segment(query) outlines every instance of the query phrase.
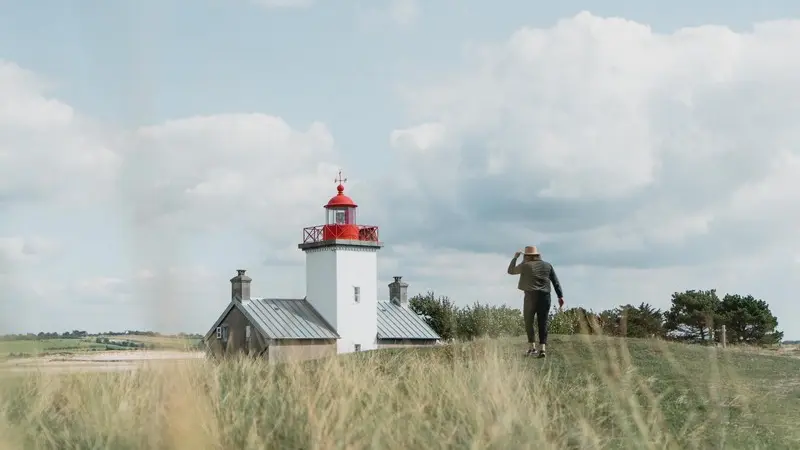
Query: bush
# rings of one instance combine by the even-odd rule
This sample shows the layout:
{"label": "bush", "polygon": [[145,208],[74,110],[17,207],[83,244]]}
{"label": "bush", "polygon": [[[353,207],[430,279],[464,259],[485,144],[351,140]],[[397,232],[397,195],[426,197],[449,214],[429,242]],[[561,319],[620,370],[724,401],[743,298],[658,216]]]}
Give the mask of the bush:
{"label": "bush", "polygon": [[436,297],[433,291],[429,291],[424,295],[416,295],[409,300],[409,308],[417,314],[423,317],[429,325],[443,340],[448,341],[455,338],[455,328],[457,308],[448,297],[444,296]]}
{"label": "bush", "polygon": [[458,309],[456,315],[456,336],[462,340],[471,340],[482,337],[492,337],[509,336],[514,337],[524,334],[524,325],[521,310],[502,306],[494,306],[482,305],[477,301],[474,305]]}
{"label": "bush", "polygon": [[602,334],[601,323],[595,313],[590,310],[578,307],[560,311],[554,307],[550,315],[550,322],[549,331],[553,334]]}

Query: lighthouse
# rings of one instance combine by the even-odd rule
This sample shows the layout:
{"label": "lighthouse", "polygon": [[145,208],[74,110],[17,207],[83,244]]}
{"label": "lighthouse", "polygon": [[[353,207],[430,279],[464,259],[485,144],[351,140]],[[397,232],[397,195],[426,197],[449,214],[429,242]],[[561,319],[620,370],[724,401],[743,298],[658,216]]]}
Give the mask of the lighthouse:
{"label": "lighthouse", "polygon": [[314,359],[339,354],[384,348],[437,345],[442,337],[408,305],[408,284],[398,275],[389,286],[391,300],[377,301],[377,253],[383,246],[376,226],[362,225],[357,222],[357,204],[346,194],[341,171],[335,180],[337,193],[324,205],[325,224],[303,228],[302,241],[298,246],[306,255],[306,298],[251,297],[251,280],[241,268],[231,280],[231,296],[226,307],[207,332],[203,340],[211,356],[216,357],[238,354],[250,355],[276,362],[294,360]]}
{"label": "lighthouse", "polygon": [[357,219],[357,205],[345,192],[344,184],[347,180],[342,178],[341,171],[335,181],[337,192],[324,206],[325,214],[325,224],[303,228],[303,242],[297,246],[306,254],[306,299],[339,335],[337,342],[337,354],[377,349],[378,322],[376,312],[378,308],[377,287],[377,251],[384,246],[379,240],[378,227],[358,224]]}

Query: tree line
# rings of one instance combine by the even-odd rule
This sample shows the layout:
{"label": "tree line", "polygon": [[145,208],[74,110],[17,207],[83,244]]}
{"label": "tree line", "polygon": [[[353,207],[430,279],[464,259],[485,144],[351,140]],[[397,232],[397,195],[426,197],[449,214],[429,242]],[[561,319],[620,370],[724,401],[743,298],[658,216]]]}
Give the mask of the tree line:
{"label": "tree line", "polygon": [[[693,343],[712,344],[720,341],[722,325],[726,326],[726,340],[728,344],[769,345],[781,343],[784,334],[777,330],[778,322],[766,302],[750,295],[726,294],[720,299],[715,289],[702,291],[689,290],[672,294],[670,308],[666,310],[658,309],[647,303],[637,305],[625,304],[598,313],[578,307],[560,311],[554,308],[550,314],[550,334],[598,334],[636,338],[655,338]],[[410,309],[424,317],[427,323],[445,340],[470,340],[480,337],[520,336],[525,334],[521,309],[504,306],[490,306],[477,302],[467,307],[458,307],[446,296],[436,296],[433,291],[414,296],[409,302]]]}

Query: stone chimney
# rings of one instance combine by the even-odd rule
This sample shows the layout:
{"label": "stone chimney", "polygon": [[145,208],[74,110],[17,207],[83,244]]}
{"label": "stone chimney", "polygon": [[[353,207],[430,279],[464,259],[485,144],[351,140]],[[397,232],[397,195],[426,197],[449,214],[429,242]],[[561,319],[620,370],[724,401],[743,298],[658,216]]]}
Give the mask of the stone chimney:
{"label": "stone chimney", "polygon": [[231,284],[231,300],[235,302],[250,301],[250,284],[252,280],[251,278],[245,275],[246,270],[240,269],[236,271],[238,274],[230,280]]}
{"label": "stone chimney", "polygon": [[408,283],[402,282],[401,280],[402,276],[394,276],[394,282],[388,285],[390,294],[390,301],[395,305],[403,307],[407,307],[408,303],[407,293]]}

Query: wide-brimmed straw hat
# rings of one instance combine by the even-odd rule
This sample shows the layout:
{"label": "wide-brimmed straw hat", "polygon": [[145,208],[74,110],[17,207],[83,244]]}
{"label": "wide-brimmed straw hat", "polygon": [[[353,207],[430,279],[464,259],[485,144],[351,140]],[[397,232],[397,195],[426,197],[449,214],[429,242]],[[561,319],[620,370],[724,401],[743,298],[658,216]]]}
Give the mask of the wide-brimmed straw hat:
{"label": "wide-brimmed straw hat", "polygon": [[536,246],[526,246],[524,250],[523,254],[531,256],[540,255],[540,254]]}

